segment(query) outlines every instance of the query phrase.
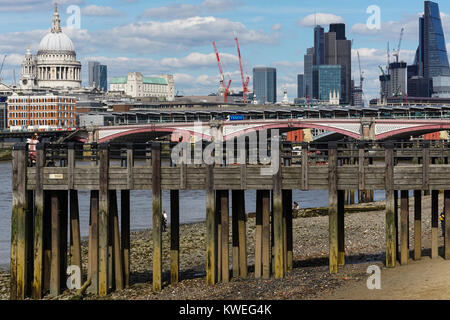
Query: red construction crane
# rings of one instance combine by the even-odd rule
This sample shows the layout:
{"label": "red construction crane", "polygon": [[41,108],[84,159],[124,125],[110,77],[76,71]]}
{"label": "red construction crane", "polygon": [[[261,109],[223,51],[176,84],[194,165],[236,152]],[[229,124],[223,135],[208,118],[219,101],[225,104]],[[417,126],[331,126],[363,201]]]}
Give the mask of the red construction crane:
{"label": "red construction crane", "polygon": [[246,103],[247,103],[247,96],[248,88],[248,84],[250,80],[250,77],[246,76],[248,77],[244,80],[244,76],[242,64],[242,60],[239,45],[237,36],[235,39],[237,47],[241,75],[243,90],[243,102]]}
{"label": "red construction crane", "polygon": [[229,81],[227,87],[225,87],[225,81],[222,67],[219,55],[215,42],[213,42],[213,45],[218,63],[221,79],[220,84],[221,87],[224,91],[224,102],[227,103],[227,97],[231,83],[231,78]]}

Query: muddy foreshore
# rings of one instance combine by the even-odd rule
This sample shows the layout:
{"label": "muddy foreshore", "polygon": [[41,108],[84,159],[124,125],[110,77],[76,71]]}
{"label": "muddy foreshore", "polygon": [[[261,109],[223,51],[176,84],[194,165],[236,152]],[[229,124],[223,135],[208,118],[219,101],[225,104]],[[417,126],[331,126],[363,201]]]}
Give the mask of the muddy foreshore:
{"label": "muddy foreshore", "polygon": [[[255,220],[250,214],[247,220],[247,246],[249,274],[247,279],[233,279],[228,283],[220,283],[212,287],[207,285],[205,279],[205,246],[206,227],[204,222],[180,226],[180,282],[172,285],[169,280],[170,260],[170,225],[167,232],[163,232],[163,291],[155,293],[152,289],[152,237],[151,230],[131,232],[131,284],[130,288],[114,292],[102,298],[88,294],[83,295],[83,299],[168,300],[207,300],[230,299],[234,300],[283,299],[320,299],[342,285],[366,280],[367,276],[366,271],[368,266],[375,264],[384,269],[385,249],[385,214],[383,201],[378,203],[357,205],[346,207],[345,222],[345,237],[346,265],[336,274],[328,274],[328,219],[325,208],[307,209],[301,210],[293,220],[294,268],[281,280],[271,279],[267,280],[255,279],[253,271],[254,255]],[[428,249],[431,235],[429,205],[429,196],[424,196],[423,201],[423,211],[422,234],[424,247]],[[0,299],[9,299],[9,273],[0,271]],[[46,296],[45,299],[73,299],[76,293],[66,290],[62,295],[55,297]],[[86,274],[87,262],[87,244],[84,240],[82,247],[84,275]],[[413,238],[413,216],[411,213],[410,230],[411,242]],[[410,200],[411,212],[414,204]]]}

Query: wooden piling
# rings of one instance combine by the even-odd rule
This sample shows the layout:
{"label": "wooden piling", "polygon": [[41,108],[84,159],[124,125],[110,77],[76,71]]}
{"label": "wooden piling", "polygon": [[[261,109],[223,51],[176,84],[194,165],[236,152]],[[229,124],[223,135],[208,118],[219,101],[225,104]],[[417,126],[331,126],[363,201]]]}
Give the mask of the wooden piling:
{"label": "wooden piling", "polygon": [[213,165],[206,165],[206,177],[205,181],[206,195],[206,281],[208,285],[214,285],[217,281],[218,274],[217,273],[217,251],[216,247],[217,243],[217,223],[216,216],[216,197],[214,189]]}
{"label": "wooden piling", "polygon": [[217,280],[218,282],[222,281],[222,230],[221,225],[222,221],[221,216],[221,191],[216,189],[215,194],[215,211],[216,225],[215,225],[217,237],[215,242],[215,246],[217,258]]}
{"label": "wooden piling", "polygon": [[440,223],[444,223],[444,257],[447,261],[448,260],[450,259],[450,190],[445,190],[444,193],[444,221]]}
{"label": "wooden piling", "polygon": [[232,274],[233,278],[239,278],[239,241],[238,220],[238,208],[240,204],[238,202],[238,198],[236,192],[236,190],[232,190]]}
{"label": "wooden piling", "polygon": [[329,143],[328,150],[328,178],[329,176],[328,184],[328,203],[329,225],[329,273],[337,273],[338,269],[338,203],[337,180],[337,147],[336,143]]}
{"label": "wooden piling", "polygon": [[395,267],[396,263],[397,249],[397,243],[396,234],[397,230],[396,225],[396,218],[395,211],[396,203],[395,199],[394,182],[394,163],[393,144],[389,142],[384,146],[386,147],[385,154],[385,172],[386,208],[386,254],[386,268]]}
{"label": "wooden piling", "polygon": [[284,199],[283,206],[285,209],[285,216],[286,226],[285,230],[286,237],[285,235],[286,241],[286,270],[288,271],[292,270],[293,266],[293,232],[292,223],[293,219],[292,210],[292,205],[293,201],[292,196],[292,190],[283,190],[285,198]]}
{"label": "wooden piling", "polygon": [[247,259],[247,250],[246,227],[246,222],[245,199],[245,190],[240,190],[236,193],[238,193],[238,202],[240,203],[237,217],[238,218],[239,250],[239,268],[240,274],[239,272],[241,278],[246,278],[248,274]]}
{"label": "wooden piling", "polygon": [[262,275],[263,279],[269,279],[271,272],[271,257],[270,253],[271,249],[270,236],[270,190],[263,190],[262,193],[262,241],[261,239],[262,245]]}
{"label": "wooden piling", "polygon": [[414,260],[420,260],[421,258],[422,251],[421,244],[422,228],[421,224],[422,224],[421,218],[422,196],[422,191],[420,190],[415,190],[414,193]]}
{"label": "wooden piling", "polygon": [[255,229],[255,241],[254,250],[255,272],[255,278],[261,278],[262,274],[262,190],[256,190],[256,206]]}
{"label": "wooden piling", "polygon": [[180,257],[179,224],[179,190],[170,190],[170,199],[171,203],[170,210],[170,229],[171,233],[170,240],[171,246],[170,248],[171,252],[170,256],[171,256],[170,272],[171,276],[171,284],[177,283],[179,279],[179,261]]}
{"label": "wooden piling", "polygon": [[81,246],[80,225],[79,217],[78,194],[78,190],[70,190],[70,241],[71,246],[70,250],[71,256],[71,264],[79,267],[81,273],[82,271]]}
{"label": "wooden piling", "polygon": [[162,210],[161,187],[161,147],[160,143],[153,143],[152,146],[152,194],[153,240],[153,291],[159,291],[162,289]]}
{"label": "wooden piling", "polygon": [[272,227],[273,225],[274,253],[274,269],[275,278],[279,279],[283,278],[285,274],[284,262],[284,240],[283,217],[282,187],[282,171],[281,162],[279,158],[278,164],[279,164],[277,172],[273,176],[273,205],[272,203],[273,212]]}
{"label": "wooden piling", "polygon": [[111,211],[110,213],[112,217],[113,227],[113,247],[114,275],[115,289],[120,290],[124,288],[123,256],[121,248],[121,244],[119,222],[118,215],[117,194],[116,190],[111,190],[110,195]]}
{"label": "wooden piling", "polygon": [[130,190],[121,190],[121,244],[123,260],[123,264],[124,284],[125,288],[129,288],[130,284]]}
{"label": "wooden piling", "polygon": [[342,266],[345,265],[345,228],[344,224],[345,218],[344,193],[344,190],[338,190],[337,193],[338,207],[337,220],[338,218],[337,224],[338,222],[338,236],[338,266]]}
{"label": "wooden piling", "polygon": [[401,236],[400,234],[401,248],[401,252],[400,262],[403,266],[408,263],[409,253],[409,244],[408,230],[409,208],[409,196],[407,190],[401,190],[401,224],[400,228]]}
{"label": "wooden piling", "polygon": [[222,274],[222,282],[226,283],[229,282],[229,190],[221,190],[221,233],[221,247],[222,253],[221,251]]}
{"label": "wooden piling", "polygon": [[26,227],[27,195],[26,177],[27,167],[27,144],[16,144],[13,149],[12,154],[13,159],[12,168],[12,186],[13,192],[11,226],[11,283],[10,295],[11,299],[24,299],[26,293],[27,273],[26,252],[27,254]]}
{"label": "wooden piling", "polygon": [[108,239],[110,230],[109,229],[110,216],[109,209],[108,175],[109,169],[109,152],[107,144],[101,144],[99,147],[99,183],[100,187],[99,194],[99,206],[98,229],[99,236],[98,255],[99,258],[98,263],[98,293],[101,297],[107,295],[109,286],[108,280],[109,260],[108,251],[109,243]]}
{"label": "wooden piling", "polygon": [[90,197],[90,218],[91,222],[89,239],[90,241],[89,260],[89,264],[91,283],[89,291],[95,294],[98,294],[99,266],[99,190],[92,190]]}
{"label": "wooden piling", "polygon": [[438,234],[439,212],[439,201],[438,203],[439,195],[439,190],[432,190],[431,205],[431,232],[432,230],[431,237],[431,258],[437,258],[438,256]]}
{"label": "wooden piling", "polygon": [[51,227],[52,233],[51,260],[50,285],[50,293],[52,296],[56,296],[60,294],[61,286],[61,244],[60,217],[60,197],[58,191],[53,191],[51,198]]}
{"label": "wooden piling", "polygon": [[42,299],[44,288],[43,289],[44,273],[44,209],[49,210],[45,206],[45,199],[43,187],[43,170],[45,163],[44,145],[39,143],[36,147],[36,181],[34,205],[35,209],[34,210],[34,270],[32,290],[32,299]]}

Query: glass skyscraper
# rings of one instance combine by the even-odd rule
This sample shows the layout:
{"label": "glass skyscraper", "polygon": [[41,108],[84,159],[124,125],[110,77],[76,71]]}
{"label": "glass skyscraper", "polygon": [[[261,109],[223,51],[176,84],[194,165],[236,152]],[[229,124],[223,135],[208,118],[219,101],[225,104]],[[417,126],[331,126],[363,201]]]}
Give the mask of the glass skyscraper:
{"label": "glass skyscraper", "polygon": [[439,76],[450,76],[450,71],[445,39],[440,14],[439,6],[437,3],[429,1],[425,1],[424,8],[424,13],[423,17],[419,18],[419,46],[417,50],[414,64],[417,65],[417,75],[429,79]]}
{"label": "glass skyscraper", "polygon": [[94,61],[89,61],[88,65],[89,73],[89,86],[92,87],[102,90],[106,92],[107,90],[107,67],[106,65],[102,65],[98,62]]}
{"label": "glass skyscraper", "polygon": [[276,69],[268,67],[257,67],[253,69],[253,91],[257,101],[262,104],[263,103],[277,103],[277,88]]}
{"label": "glass skyscraper", "polygon": [[314,46],[313,48],[309,48],[308,47],[307,52],[304,56],[304,76],[303,89],[303,93],[306,98],[312,98],[312,68],[314,60]]}
{"label": "glass skyscraper", "polygon": [[341,92],[341,65],[318,65],[312,67],[313,81],[313,98],[322,101],[330,101],[330,94],[336,93],[337,94]]}
{"label": "glass skyscraper", "polygon": [[316,26],[314,29],[314,57],[313,64],[316,65],[320,65],[324,64],[325,59],[324,56],[324,48],[325,44],[324,35],[324,30],[325,29],[320,26]]}

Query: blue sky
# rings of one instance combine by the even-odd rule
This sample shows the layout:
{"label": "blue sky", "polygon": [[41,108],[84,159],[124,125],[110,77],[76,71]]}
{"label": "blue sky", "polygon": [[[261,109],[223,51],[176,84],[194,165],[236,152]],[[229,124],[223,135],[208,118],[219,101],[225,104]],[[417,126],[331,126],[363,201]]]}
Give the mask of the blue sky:
{"label": "blue sky", "polygon": [[[397,48],[401,27],[406,28],[399,58],[411,64],[418,40],[418,17],[423,11],[423,1],[413,0],[382,1],[350,0],[299,0],[295,1],[285,0],[272,1],[264,0],[202,0],[197,1],[139,0],[58,0],[63,30],[69,35],[74,43],[78,58],[83,64],[83,80],[86,85],[88,60],[96,60],[108,65],[109,77],[125,75],[132,71],[139,71],[147,75],[174,74],[176,90],[186,94],[208,94],[217,90],[219,78],[218,69],[211,41],[216,41],[222,59],[226,76],[232,79],[232,89],[242,90],[234,36],[238,36],[246,74],[251,76],[253,66],[271,66],[277,68],[278,84],[278,99],[281,100],[283,88],[287,88],[290,101],[296,96],[296,75],[303,72],[303,57],[307,48],[313,46],[313,30],[314,19],[328,31],[328,24],[334,22],[346,22],[347,39],[353,39],[353,77],[359,84],[359,71],[356,51],[360,52],[362,68],[366,79],[365,84],[366,99],[376,97],[379,91],[378,77],[379,73],[378,65],[386,66],[386,47],[389,40],[391,49]],[[33,53],[37,52],[40,40],[50,30],[53,6],[52,0],[0,0],[0,55],[8,54],[2,76],[6,84],[13,83],[13,69],[20,78],[20,66],[26,47],[30,46]],[[381,11],[381,25],[379,30],[369,30],[365,24],[371,14],[365,12],[370,5],[378,5]],[[81,9],[81,29],[65,28],[70,15],[66,11],[71,4]],[[450,1],[439,1],[446,39],[450,42]]]}

